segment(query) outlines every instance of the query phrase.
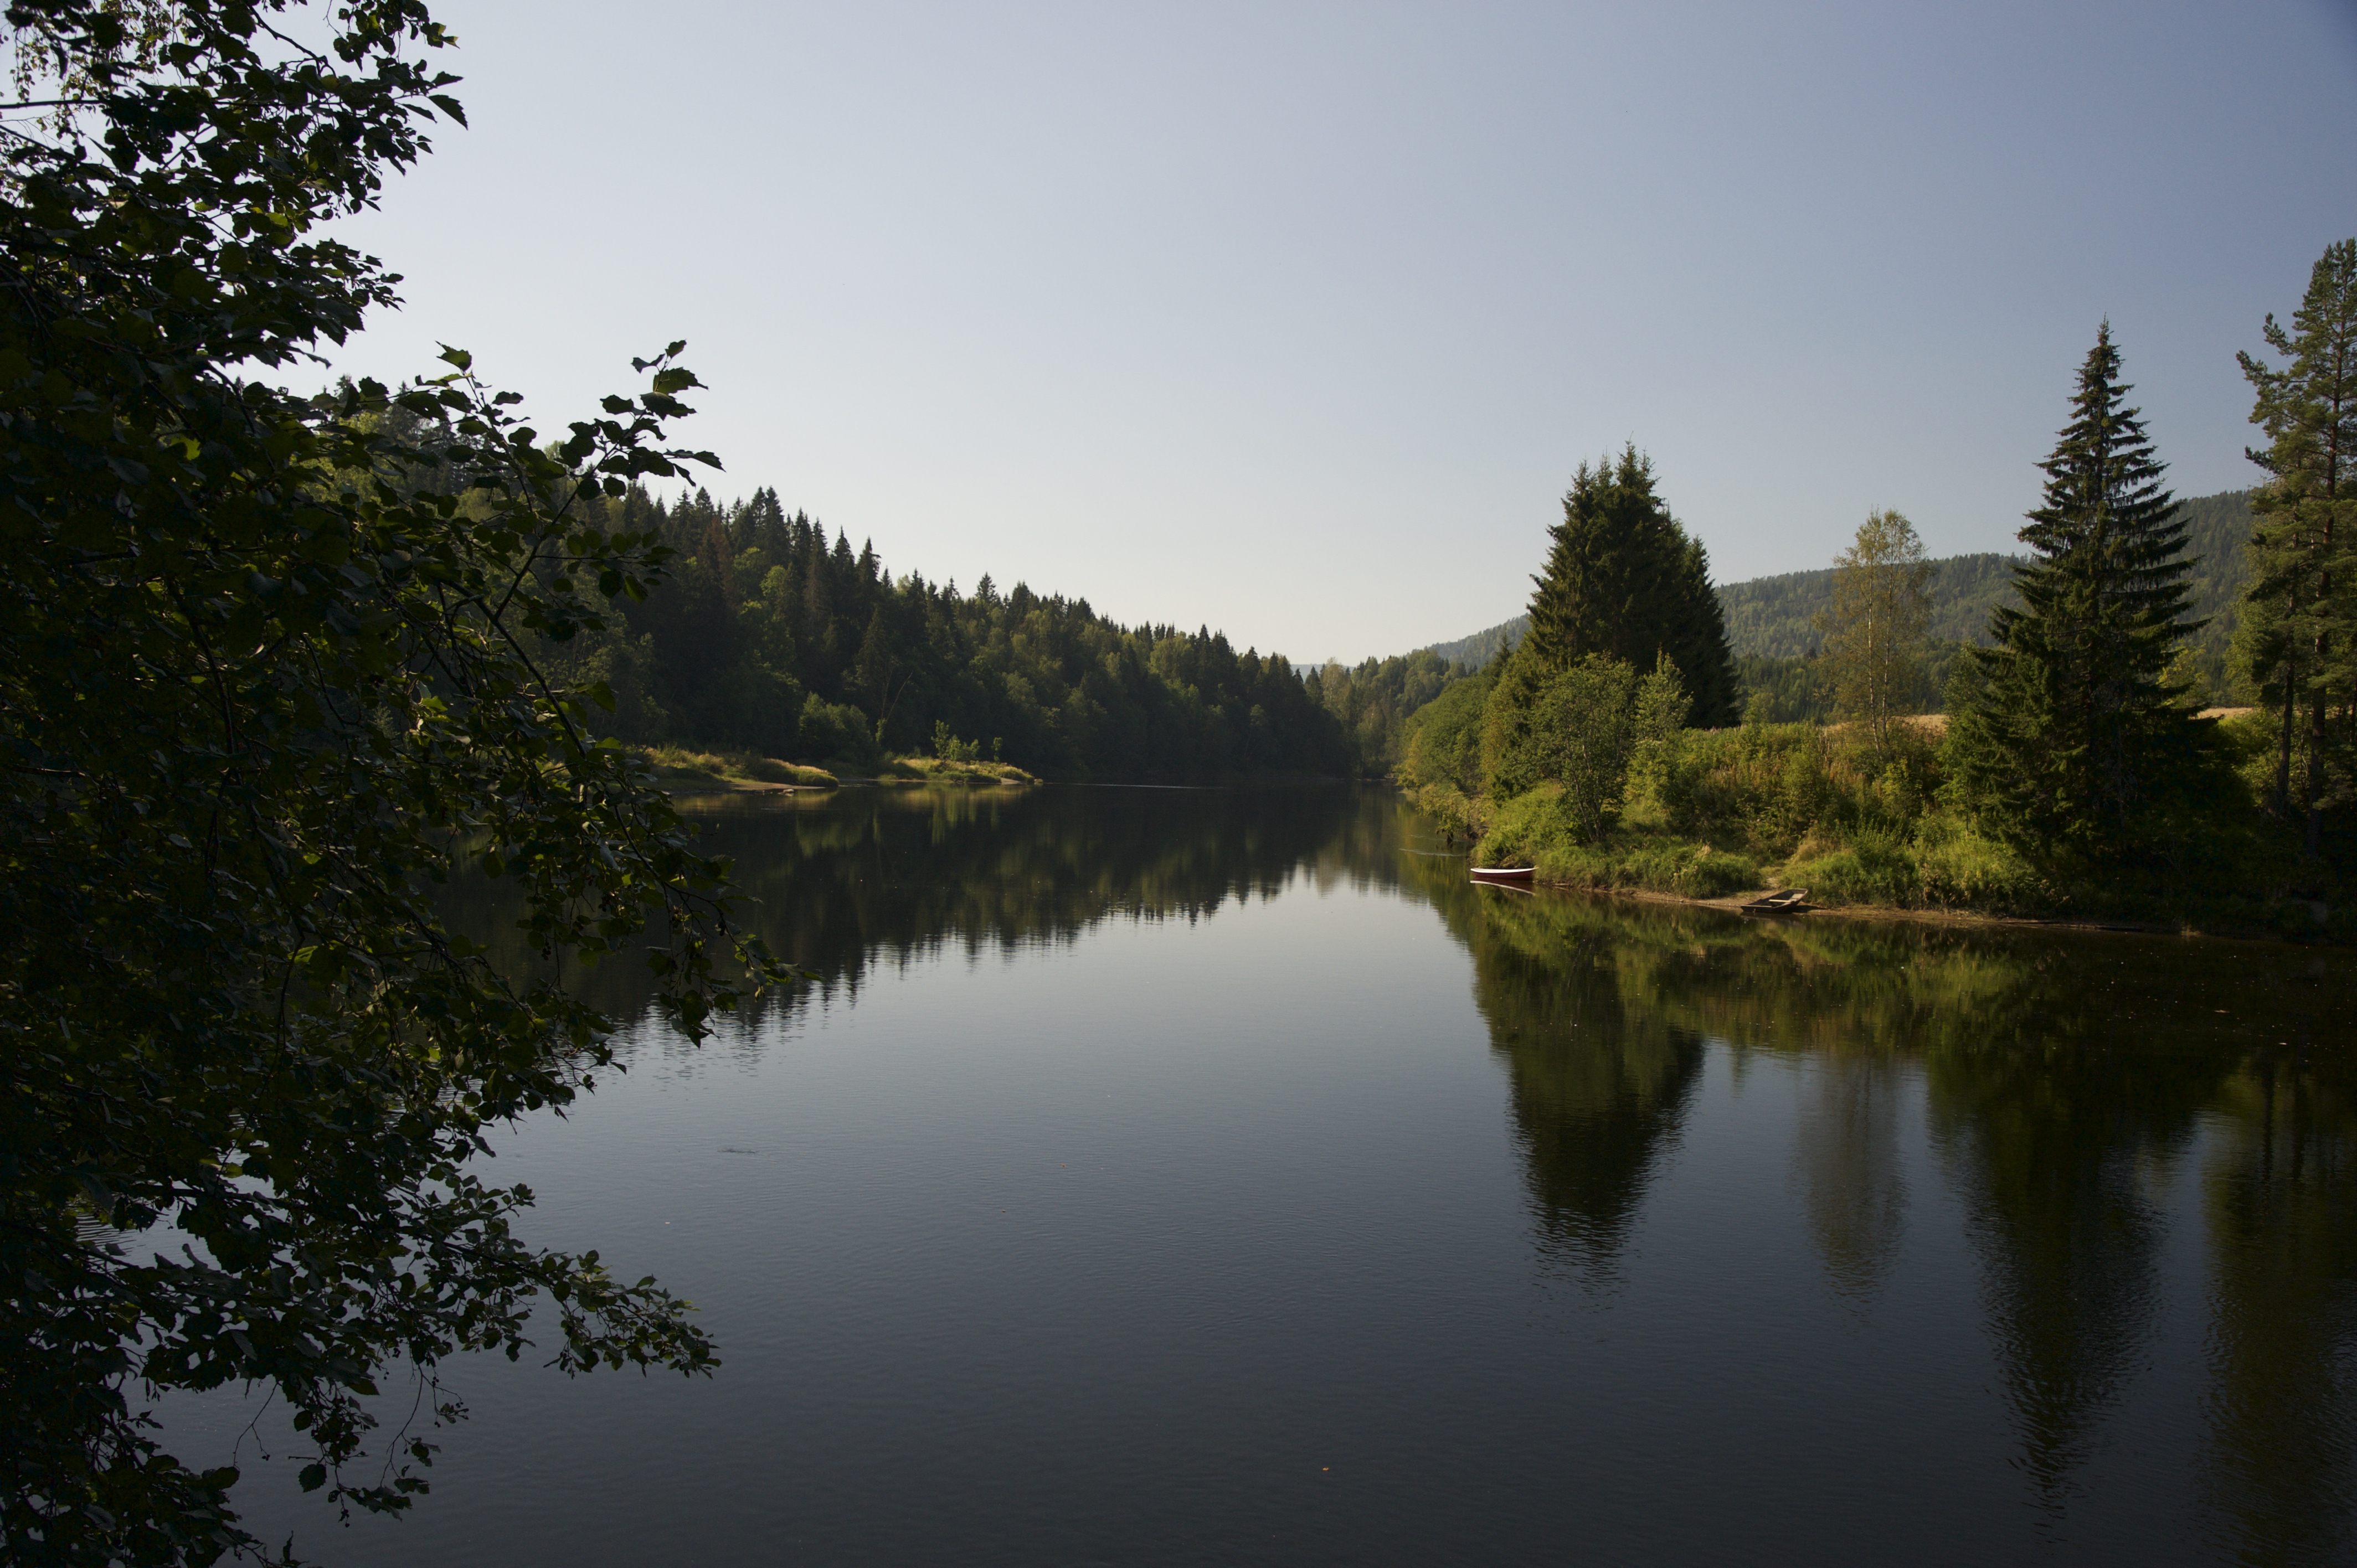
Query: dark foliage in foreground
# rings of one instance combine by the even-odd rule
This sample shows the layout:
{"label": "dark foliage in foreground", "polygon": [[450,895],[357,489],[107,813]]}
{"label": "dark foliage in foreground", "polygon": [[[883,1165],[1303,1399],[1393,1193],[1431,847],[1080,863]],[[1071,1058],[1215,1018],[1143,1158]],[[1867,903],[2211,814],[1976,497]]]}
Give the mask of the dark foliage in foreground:
{"label": "dark foliage in foreground", "polygon": [[7,11],[64,100],[46,124],[12,120],[0,153],[0,1560],[38,1564],[180,1564],[259,1550],[231,1515],[232,1470],[193,1471],[161,1447],[145,1410],[158,1392],[254,1383],[273,1391],[313,1450],[300,1480],[346,1507],[398,1510],[422,1491],[434,1447],[414,1426],[377,1442],[368,1401],[391,1372],[414,1380],[430,1420],[456,1419],[434,1369],[455,1352],[531,1348],[571,1370],[630,1364],[701,1371],[713,1359],[684,1303],[582,1255],[535,1250],[511,1228],[529,1192],[485,1185],[468,1165],[495,1123],[572,1099],[606,1061],[603,1016],[552,983],[513,984],[437,914],[434,887],[462,870],[512,886],[528,941],[547,960],[625,954],[657,916],[666,934],[645,953],[672,1011],[690,1029],[779,969],[729,931],[725,877],[636,766],[583,733],[597,693],[552,680],[533,653],[598,630],[608,602],[660,581],[666,553],[651,535],[606,529],[588,499],[681,471],[662,435],[694,376],[659,358],[648,390],[578,424],[552,450],[450,350],[449,373],[398,397],[367,384],[323,405],[255,378],[298,363],[391,297],[385,274],[315,227],[371,202],[382,177],[421,155],[427,119],[459,113],[428,59],[449,40],[414,0],[350,0],[328,16],[298,7],[26,0]]}

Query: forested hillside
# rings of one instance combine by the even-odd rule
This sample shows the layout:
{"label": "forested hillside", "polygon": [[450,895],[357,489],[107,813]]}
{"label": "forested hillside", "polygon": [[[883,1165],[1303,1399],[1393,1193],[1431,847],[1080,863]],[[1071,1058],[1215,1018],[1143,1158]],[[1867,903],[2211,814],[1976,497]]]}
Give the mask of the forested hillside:
{"label": "forested hillside", "polygon": [[[1813,618],[1832,607],[1835,571],[1829,567],[1746,580],[1718,586],[1730,641],[1748,691],[1770,691],[1774,717],[1821,717],[1813,675],[1803,666],[1822,642]],[[2244,547],[2251,534],[2250,490],[2238,490],[2184,500],[2179,514],[2188,528],[2188,552],[2197,562],[2191,580],[2194,614],[2208,623],[2191,639],[2197,668],[2222,695],[2226,690],[2226,655],[2234,625],[2236,600],[2248,575]],[[1927,636],[1935,651],[1926,698],[1935,696],[1957,645],[1985,642],[1993,610],[2014,601],[2011,584],[2015,557],[1997,553],[1978,553],[1937,559],[1930,589],[1933,607]],[[1428,651],[1440,660],[1480,665],[1523,636],[1528,618],[1518,617],[1461,639],[1432,645]]]}
{"label": "forested hillside", "polygon": [[[1519,642],[1527,628],[1528,615],[1518,615],[1509,620],[1454,641],[1430,645],[1427,650],[1442,660],[1479,668],[1489,663],[1501,649],[1510,649]],[[1739,644],[1735,651],[1742,652]]]}
{"label": "forested hillside", "polygon": [[[2181,503],[2179,516],[2188,529],[2188,553],[2197,561],[2192,580],[2194,614],[2209,622],[2191,641],[2198,654],[2222,667],[2232,632],[2234,604],[2248,574],[2244,548],[2252,532],[2249,490],[2201,497]],[[1829,568],[1766,577],[1724,585],[1718,591],[1727,611],[1729,635],[1738,657],[1789,659],[1813,653],[1820,640],[1812,619],[1831,607],[1835,573]],[[1984,553],[1933,561],[1932,617],[1927,634],[1934,642],[1986,642],[1990,613],[2000,605],[2015,603],[2011,584],[2014,556]]]}
{"label": "forested hillside", "polygon": [[967,751],[1053,777],[1201,779],[1251,773],[1345,774],[1358,759],[1343,721],[1280,655],[1235,650],[1222,634],[1166,626],[1125,627],[1097,613],[1086,600],[1037,594],[1022,583],[1003,592],[987,575],[967,593],[912,573],[894,577],[872,548],[784,510],[774,490],[723,506],[703,491],[669,505],[640,490],[611,505],[614,525],[657,532],[675,553],[673,580],[623,608],[621,625],[545,650],[563,672],[604,678],[615,698],[603,727],[621,741],[728,747],[859,770],[888,752]]}
{"label": "forested hillside", "polygon": [[1333,660],[1306,676],[1312,693],[1340,723],[1352,750],[1354,769],[1362,776],[1378,777],[1389,774],[1402,758],[1406,720],[1467,671],[1463,665],[1445,660],[1428,649],[1407,655],[1369,660],[1349,669]]}
{"label": "forested hillside", "polygon": [[[1822,639],[1813,620],[1831,608],[1835,571],[1831,567],[1764,577],[1720,586],[1719,596],[1727,611],[1730,639],[1739,656],[1773,659],[1799,658],[1816,652]],[[1983,639],[1992,610],[2010,600],[2013,557],[1996,553],[1979,553],[1935,560],[1929,589],[1933,606],[1927,636],[1938,641],[1972,642]]]}

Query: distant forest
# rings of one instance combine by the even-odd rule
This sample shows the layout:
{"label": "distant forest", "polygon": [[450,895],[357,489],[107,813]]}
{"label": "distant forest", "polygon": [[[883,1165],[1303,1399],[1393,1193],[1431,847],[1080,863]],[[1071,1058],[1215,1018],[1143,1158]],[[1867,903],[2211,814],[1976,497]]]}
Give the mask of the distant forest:
{"label": "distant forest", "polygon": [[620,624],[544,650],[565,674],[605,681],[615,702],[602,726],[623,742],[742,749],[858,772],[889,753],[964,752],[1056,777],[1206,779],[1251,773],[1346,774],[1359,766],[1345,724],[1281,655],[1235,650],[1220,633],[1155,625],[1125,628],[1082,600],[997,586],[987,575],[967,593],[911,573],[895,578],[873,549],[783,508],[773,489],[726,506],[702,492],[670,504],[639,490],[610,505],[612,526],[657,531],[674,553],[672,579],[640,602],[621,601]]}
{"label": "distant forest", "polygon": [[[1726,613],[1729,640],[1746,692],[1766,694],[1764,716],[1774,722],[1831,717],[1830,696],[1812,667],[1823,639],[1813,618],[1831,608],[1835,571],[1829,567],[1724,584],[1717,589]],[[2248,567],[2244,548],[2253,529],[2249,489],[2186,499],[2179,514],[2188,526],[2188,553],[2198,559],[2192,577],[2194,614],[2208,620],[2190,645],[2195,670],[2222,698],[2229,692],[2226,656]],[[2015,556],[1977,553],[1935,560],[1926,676],[1921,700],[1927,711],[1935,710],[1958,648],[1984,642],[1992,610],[2015,602],[2011,584]],[[1519,616],[1470,636],[1426,650],[1443,663],[1479,667],[1522,639],[1528,618]]]}

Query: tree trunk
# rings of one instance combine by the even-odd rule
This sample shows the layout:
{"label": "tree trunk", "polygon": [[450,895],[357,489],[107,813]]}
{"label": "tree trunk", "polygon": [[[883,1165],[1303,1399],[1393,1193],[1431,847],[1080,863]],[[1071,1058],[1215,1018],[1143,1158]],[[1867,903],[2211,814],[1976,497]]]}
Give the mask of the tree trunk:
{"label": "tree trunk", "polygon": [[2319,777],[2326,736],[2326,694],[2320,686],[2312,693],[2309,745],[2305,773],[2306,831],[2304,858],[2312,863],[2319,858],[2320,852]]}
{"label": "tree trunk", "polygon": [[[2285,686],[2282,731],[2276,792],[2276,807],[2278,819],[2289,820],[2290,760],[2293,729],[2297,709],[2297,660],[2287,639],[2284,677]],[[2296,596],[2288,613],[2296,612]]]}

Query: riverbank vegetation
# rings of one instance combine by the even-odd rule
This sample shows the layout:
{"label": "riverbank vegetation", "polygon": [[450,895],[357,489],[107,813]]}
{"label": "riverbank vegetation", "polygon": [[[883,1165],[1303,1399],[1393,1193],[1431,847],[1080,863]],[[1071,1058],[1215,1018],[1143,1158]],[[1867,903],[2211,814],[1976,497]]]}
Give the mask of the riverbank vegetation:
{"label": "riverbank vegetation", "polygon": [[675,746],[643,747],[640,752],[657,783],[673,794],[748,788],[834,789],[840,781],[829,771],[743,752],[725,753],[696,752]]}
{"label": "riverbank vegetation", "polygon": [[[1821,639],[1804,698],[1834,721],[1786,718],[1793,693],[1756,686],[1730,723],[1730,671],[1721,599],[1703,593],[1680,614],[1589,587],[1601,564],[1668,535],[1650,466],[1633,452],[1578,476],[1532,602],[1528,633],[1404,725],[1399,780],[1487,864],[1527,864],[1557,883],[1711,897],[1770,886],[1808,886],[1813,901],[2182,924],[2298,936],[2357,936],[2346,898],[2357,703],[2352,703],[2352,455],[2357,448],[2357,251],[2355,242],[2327,252],[2292,329],[2266,328],[2285,369],[2248,361],[2273,478],[2247,504],[2261,522],[2236,573],[2203,564],[2134,407],[2107,324],[2080,371],[2071,421],[2044,463],[2046,496],[2020,534],[2028,552],[1991,606],[1985,646],[1940,645],[1932,636],[1931,571],[1905,517],[1878,509],[1837,562],[1812,627]],[[2260,703],[2222,715],[2201,662],[2216,618],[2197,613],[2227,575],[2244,585],[2227,680]],[[1921,700],[1937,659],[1945,714]]]}

